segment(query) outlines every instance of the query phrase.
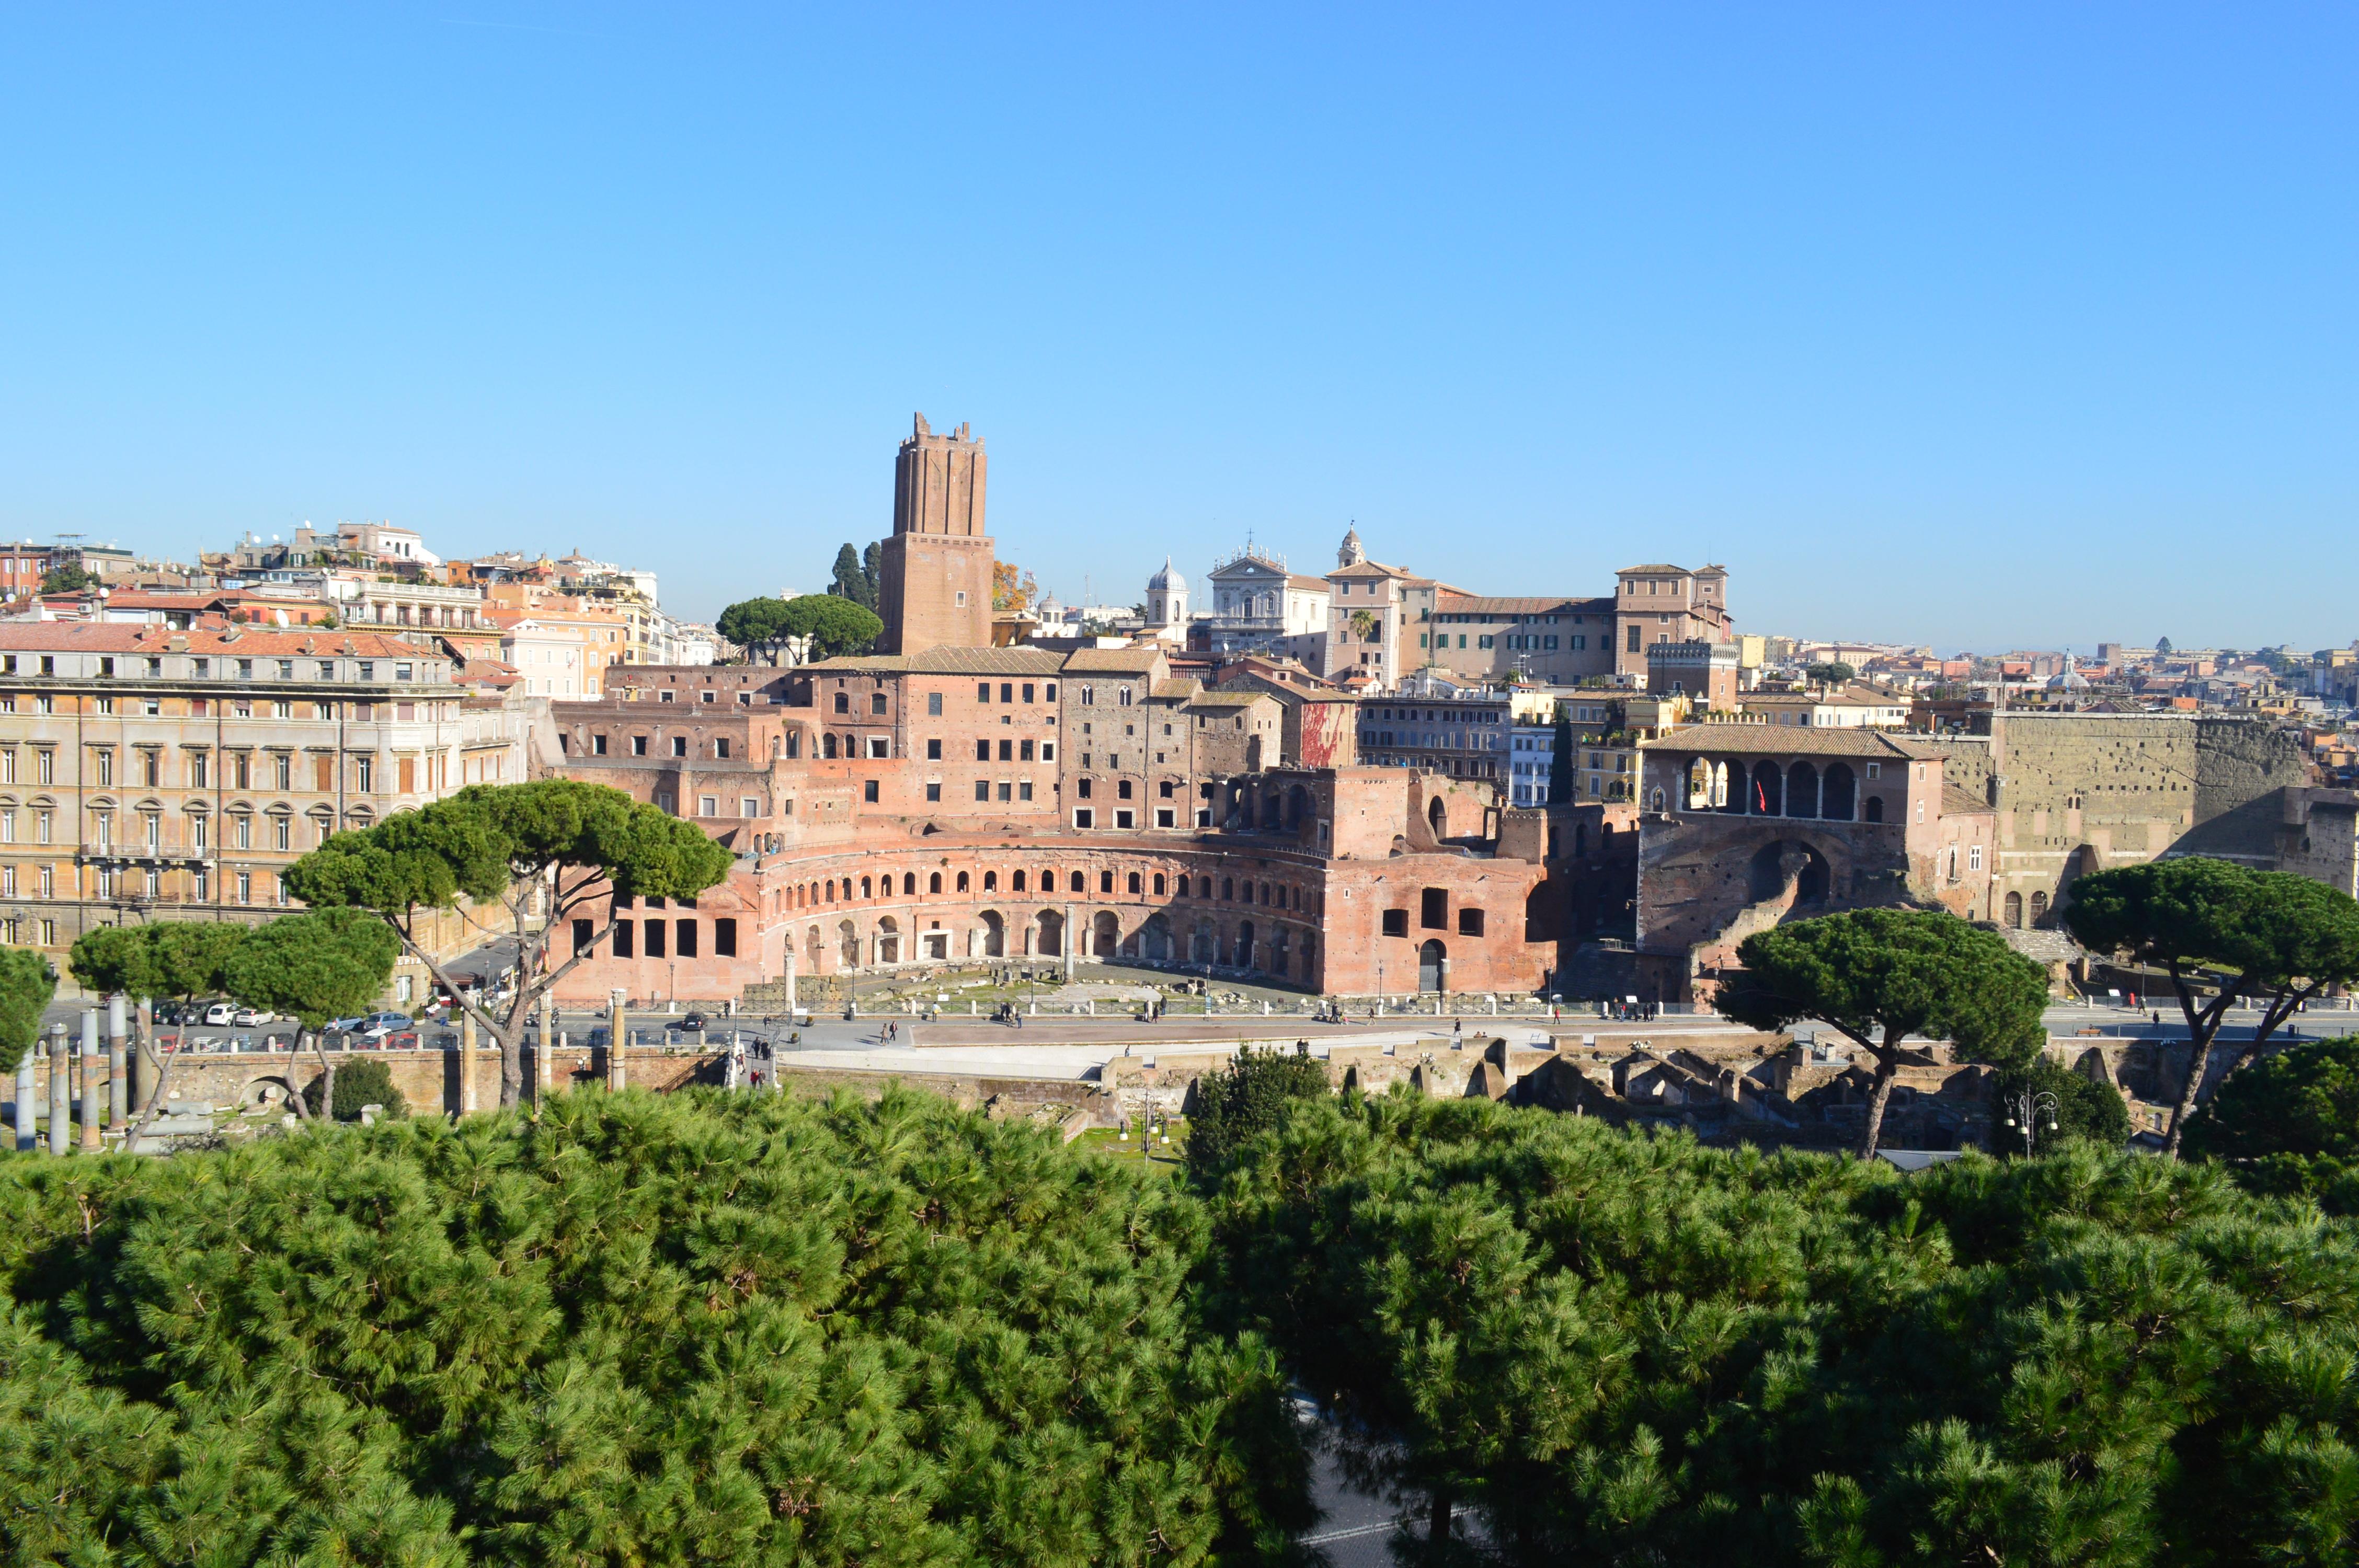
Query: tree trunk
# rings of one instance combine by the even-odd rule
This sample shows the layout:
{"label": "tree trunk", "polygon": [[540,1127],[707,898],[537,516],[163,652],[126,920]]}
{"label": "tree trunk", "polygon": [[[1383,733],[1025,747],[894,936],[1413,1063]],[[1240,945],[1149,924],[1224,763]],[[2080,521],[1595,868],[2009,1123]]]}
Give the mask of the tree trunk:
{"label": "tree trunk", "polygon": [[335,1063],[324,1050],[323,1034],[306,1031],[303,1036],[310,1044],[322,1067],[322,1100],[320,1120],[332,1125],[335,1119],[334,1098]]}
{"label": "tree trunk", "polygon": [[1435,1485],[1430,1493],[1428,1540],[1429,1555],[1436,1561],[1440,1561],[1446,1556],[1451,1541],[1454,1510],[1451,1490],[1446,1485]]}
{"label": "tree trunk", "polygon": [[1874,1158],[1879,1145],[1882,1127],[1893,1084],[1897,1076],[1897,1059],[1879,1054],[1873,1082],[1868,1115],[1858,1158],[1864,1161]]}
{"label": "tree trunk", "polygon": [[505,1110],[516,1108],[520,1102],[523,1078],[521,1029],[511,1027],[498,1033],[501,1059],[500,1108]]}

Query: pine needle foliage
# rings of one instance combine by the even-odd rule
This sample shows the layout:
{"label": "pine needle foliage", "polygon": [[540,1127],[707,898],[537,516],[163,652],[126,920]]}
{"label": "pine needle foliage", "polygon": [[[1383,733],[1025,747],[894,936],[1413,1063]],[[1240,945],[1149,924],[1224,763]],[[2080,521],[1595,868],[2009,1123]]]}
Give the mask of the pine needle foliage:
{"label": "pine needle foliage", "polygon": [[532,1119],[516,1114],[347,1127],[171,1160],[0,1161],[0,1535],[13,1562],[623,1564],[1175,1564],[1253,1560],[1300,1521],[1285,1509],[1300,1484],[1273,1357],[1256,1344],[1208,1335],[1191,1315],[1187,1285],[1206,1238],[1199,1205],[1114,1162],[1070,1154],[1049,1134],[898,1091],[876,1104],[691,1093],[560,1096]]}
{"label": "pine needle foliage", "polygon": [[1400,1543],[1419,1560],[1720,1565],[2349,1563],[2359,1552],[2359,1239],[2351,1224],[2244,1195],[2217,1166],[2181,1166],[2074,1140],[2039,1160],[1963,1159],[1913,1176],[1830,1155],[1722,1149],[1481,1100],[1432,1101],[1405,1094],[1306,1104],[1238,1152],[1213,1203],[1215,1316],[1266,1335],[1310,1392],[1336,1415],[1353,1465],[1409,1499],[1473,1507],[1490,1546],[1432,1545],[1426,1525]]}

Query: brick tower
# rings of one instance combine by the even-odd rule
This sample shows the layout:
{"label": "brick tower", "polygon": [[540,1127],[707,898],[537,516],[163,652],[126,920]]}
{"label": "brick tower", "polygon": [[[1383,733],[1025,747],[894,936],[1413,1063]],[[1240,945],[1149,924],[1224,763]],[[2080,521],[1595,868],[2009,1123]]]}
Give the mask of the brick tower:
{"label": "brick tower", "polygon": [[920,413],[897,453],[894,526],[881,551],[879,611],[885,622],[884,650],[912,654],[936,646],[984,647],[991,645],[993,544],[984,529],[987,455],[964,423],[950,435],[935,435]]}

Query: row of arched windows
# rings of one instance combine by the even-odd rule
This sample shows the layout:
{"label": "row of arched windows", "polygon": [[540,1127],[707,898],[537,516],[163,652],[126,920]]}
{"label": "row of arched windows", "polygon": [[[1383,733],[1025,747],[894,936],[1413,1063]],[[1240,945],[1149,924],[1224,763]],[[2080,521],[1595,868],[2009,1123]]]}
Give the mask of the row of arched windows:
{"label": "row of arched windows", "polygon": [[[1697,758],[1689,763],[1683,804],[1686,810],[1844,821],[1861,816],[1857,775],[1850,764],[1837,761],[1822,769],[1805,760],[1787,765],[1766,760],[1747,768],[1745,763]],[[1869,795],[1864,803],[1864,819],[1875,823],[1884,820],[1883,798]]]}
{"label": "row of arched windows", "polygon": [[[793,891],[793,907],[803,908],[849,902],[970,893],[976,890],[972,872],[961,871],[950,875],[937,870],[925,874],[924,893],[920,895],[919,873],[886,873],[811,881]],[[1180,873],[1128,871],[1118,876],[1113,870],[1099,871],[1097,894],[1215,899],[1215,878]],[[1305,908],[1300,886],[1223,876],[1218,881],[1218,900],[1299,910]],[[1017,867],[1006,872],[1006,892],[1055,895],[1060,891],[1059,871],[1045,868],[1033,874]],[[1064,874],[1062,892],[1085,896],[1093,892],[1086,873],[1075,869]],[[1003,892],[1001,872],[995,869],[980,872],[980,892],[988,894]]]}

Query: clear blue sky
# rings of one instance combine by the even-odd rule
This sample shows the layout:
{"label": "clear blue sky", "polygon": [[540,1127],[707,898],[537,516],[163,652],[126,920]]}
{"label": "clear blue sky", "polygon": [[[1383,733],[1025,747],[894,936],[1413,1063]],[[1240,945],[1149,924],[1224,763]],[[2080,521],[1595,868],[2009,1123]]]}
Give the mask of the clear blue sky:
{"label": "clear blue sky", "polygon": [[658,568],[674,610],[706,616],[736,596],[821,584],[837,544],[888,526],[892,452],[914,409],[987,438],[998,545],[1060,592],[1131,600],[1168,550],[1191,578],[1248,534],[1320,571],[1353,518],[1375,556],[1487,592],[1603,591],[1620,564],[1723,560],[1745,628],[1991,647],[2121,640],[2320,646],[2354,638],[2356,10],[2248,5],[1155,8],[561,6],[451,0],[435,6],[9,6],[0,32],[0,533],[79,531],[176,554],[310,521],[389,516],[446,551],[574,546]]}

